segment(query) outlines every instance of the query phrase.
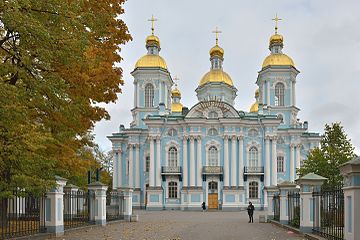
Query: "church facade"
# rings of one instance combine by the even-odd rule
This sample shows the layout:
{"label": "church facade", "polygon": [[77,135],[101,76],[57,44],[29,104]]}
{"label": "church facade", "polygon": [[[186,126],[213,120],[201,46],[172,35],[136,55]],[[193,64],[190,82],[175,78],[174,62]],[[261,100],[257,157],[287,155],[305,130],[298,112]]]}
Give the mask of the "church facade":
{"label": "church facade", "polygon": [[210,49],[210,70],[203,76],[195,90],[199,102],[188,108],[181,105],[181,92],[174,82],[164,60],[160,55],[160,41],[152,29],[152,34],[146,38],[147,53],[138,60],[132,73],[134,80],[134,107],[131,111],[133,118],[129,129],[120,124],[119,131],[107,137],[112,143],[114,153],[113,166],[113,188],[133,188],[133,206],[150,210],[168,209],[199,210],[203,201],[209,209],[236,210],[245,208],[250,200],[258,208],[268,208],[267,194],[271,188],[284,181],[294,182],[297,177],[296,170],[306,158],[309,150],[319,145],[320,137],[318,133],[308,132],[308,122],[300,122],[297,116],[300,109],[296,106],[296,78],[299,73],[292,59],[283,52],[283,36],[277,33],[277,25],[269,43],[270,53],[263,62],[256,81],[255,102],[248,111],[242,111],[234,108],[237,90],[230,76],[223,69],[224,51],[219,45],[217,36],[215,46]]}

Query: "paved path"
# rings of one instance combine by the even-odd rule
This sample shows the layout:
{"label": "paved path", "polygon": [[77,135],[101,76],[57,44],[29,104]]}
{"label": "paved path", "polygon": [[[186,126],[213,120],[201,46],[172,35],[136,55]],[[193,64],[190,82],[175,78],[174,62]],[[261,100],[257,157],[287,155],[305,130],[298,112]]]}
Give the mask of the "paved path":
{"label": "paved path", "polygon": [[246,212],[194,212],[172,211],[135,211],[139,216],[139,222],[121,222],[109,224],[105,227],[99,227],[88,229],[83,229],[67,233],[62,237],[57,239],[81,239],[94,240],[102,239],[141,240],[145,239],[168,240],[215,240],[219,239],[224,240],[236,239],[251,240],[288,240],[286,239],[297,240],[304,239],[301,236],[268,223],[258,223],[258,216],[262,212],[255,212],[254,220],[257,222],[249,224]]}

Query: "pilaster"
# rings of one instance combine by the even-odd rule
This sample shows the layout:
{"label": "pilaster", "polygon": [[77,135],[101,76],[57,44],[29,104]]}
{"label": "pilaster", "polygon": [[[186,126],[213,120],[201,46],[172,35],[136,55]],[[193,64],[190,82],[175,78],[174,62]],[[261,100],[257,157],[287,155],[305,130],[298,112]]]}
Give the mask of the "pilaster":
{"label": "pilaster", "polygon": [[229,187],[229,164],[228,149],[228,142],[229,136],[225,135],[224,136],[224,187]]}
{"label": "pilaster", "polygon": [[268,136],[265,136],[265,186],[270,186],[270,136],[266,135]]}
{"label": "pilaster", "polygon": [[197,139],[197,172],[196,174],[197,178],[196,182],[197,182],[196,186],[198,187],[202,187],[202,151],[201,136],[198,136]]}
{"label": "pilaster", "polygon": [[273,136],[272,139],[272,185],[277,185],[277,148],[277,136]]}
{"label": "pilaster", "polygon": [[232,145],[231,162],[231,185],[232,187],[236,187],[237,186],[236,177],[237,168],[236,167],[236,146],[237,140],[236,136],[232,136],[231,141],[232,141]]}
{"label": "pilaster", "polygon": [[88,185],[88,189],[90,192],[90,198],[89,196],[90,202],[90,221],[94,221],[96,224],[101,225],[106,225],[106,192],[108,188],[108,187],[100,182],[94,182]]}
{"label": "pilaster", "polygon": [[185,136],[183,138],[183,171],[182,175],[183,179],[183,185],[184,187],[188,187],[188,169],[187,148],[187,144],[188,138],[189,137]]}

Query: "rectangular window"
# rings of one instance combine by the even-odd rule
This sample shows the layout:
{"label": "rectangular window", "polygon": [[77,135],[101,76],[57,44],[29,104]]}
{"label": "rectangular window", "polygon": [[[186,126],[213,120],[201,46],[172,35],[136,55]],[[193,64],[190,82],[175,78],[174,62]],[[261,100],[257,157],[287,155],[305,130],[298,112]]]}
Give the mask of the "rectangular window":
{"label": "rectangular window", "polygon": [[169,198],[173,198],[173,199],[175,198],[176,200],[177,196],[177,182],[169,182],[168,184],[168,188]]}
{"label": "rectangular window", "polygon": [[147,156],[146,159],[146,167],[145,165],[146,172],[149,172],[150,166],[150,156]]}
{"label": "rectangular window", "polygon": [[282,172],[280,173],[284,172],[284,157],[282,156],[277,156],[277,172]]}
{"label": "rectangular window", "polygon": [[257,199],[258,197],[258,183],[256,182],[250,182],[249,185],[249,198],[252,199]]}

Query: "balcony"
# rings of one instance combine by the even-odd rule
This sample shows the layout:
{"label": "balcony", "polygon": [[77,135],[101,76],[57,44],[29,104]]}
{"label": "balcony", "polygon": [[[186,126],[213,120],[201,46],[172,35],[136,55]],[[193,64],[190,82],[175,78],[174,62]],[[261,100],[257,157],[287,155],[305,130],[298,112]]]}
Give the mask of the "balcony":
{"label": "balcony", "polygon": [[174,166],[176,167],[168,166],[165,166],[161,167],[161,175],[180,175],[182,174],[182,170],[181,166]]}
{"label": "balcony", "polygon": [[202,173],[205,175],[222,175],[223,173],[223,167],[221,166],[203,166]]}
{"label": "balcony", "polygon": [[244,175],[263,175],[264,173],[264,167],[244,167]]}

